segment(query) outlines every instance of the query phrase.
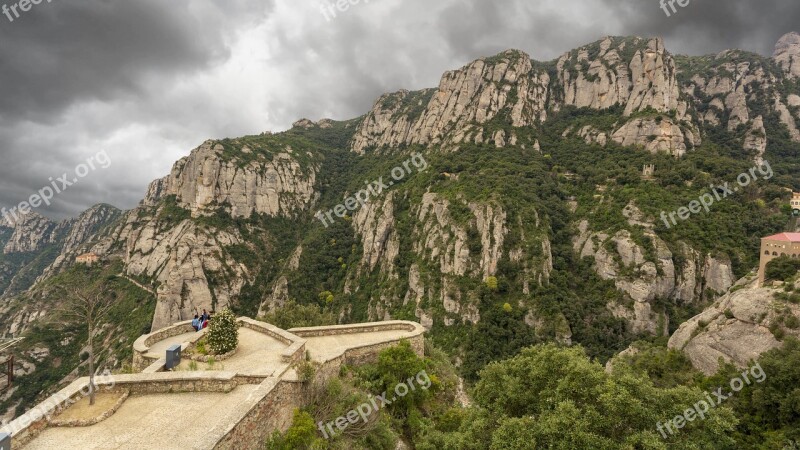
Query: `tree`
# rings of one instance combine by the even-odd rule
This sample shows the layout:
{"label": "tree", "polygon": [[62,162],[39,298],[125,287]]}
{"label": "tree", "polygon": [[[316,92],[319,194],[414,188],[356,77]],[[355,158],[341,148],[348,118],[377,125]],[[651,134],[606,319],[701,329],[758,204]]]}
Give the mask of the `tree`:
{"label": "tree", "polygon": [[437,448],[445,450],[466,448],[483,450],[537,448],[561,449],[586,448],[696,449],[713,448],[721,449],[736,448],[730,435],[738,421],[729,407],[721,406],[707,413],[704,420],[695,421],[673,434],[658,432],[658,424],[671,420],[706,396],[699,388],[680,387],[664,389],[655,387],[649,379],[631,371],[608,374],[601,365],[590,360],[581,347],[562,348],[549,344],[525,349],[511,359],[489,364],[482,372],[474,390],[475,406],[469,408],[456,431],[428,428],[417,448],[426,450]]}
{"label": "tree", "polygon": [[95,286],[59,286],[65,295],[63,316],[85,324],[88,334],[87,338],[89,375],[89,397],[90,405],[94,405],[96,390],[95,381],[94,338],[95,330],[100,328],[108,313],[113,306],[116,295],[107,290],[103,285]]}
{"label": "tree", "polygon": [[491,276],[486,278],[485,284],[490,291],[494,292],[498,290],[498,280],[495,276]]}
{"label": "tree", "polygon": [[770,261],[767,265],[765,271],[766,279],[770,280],[783,281],[797,274],[798,270],[800,270],[800,260],[792,258],[788,256],[782,256]]}

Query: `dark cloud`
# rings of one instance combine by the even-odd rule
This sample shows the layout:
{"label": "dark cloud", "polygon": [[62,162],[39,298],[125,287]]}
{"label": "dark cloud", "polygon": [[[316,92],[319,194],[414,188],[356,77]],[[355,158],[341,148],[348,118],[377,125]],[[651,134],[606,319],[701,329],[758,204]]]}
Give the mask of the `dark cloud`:
{"label": "dark cloud", "polygon": [[103,149],[113,160],[110,168],[93,172],[42,212],[55,217],[75,214],[97,202],[105,202],[129,209],[141,199],[148,182],[166,174],[173,162],[206,139],[284,129],[299,117],[344,119],[362,115],[382,92],[436,86],[443,72],[509,48],[522,49],[538,60],[550,60],[569,50],[608,35],[663,36],[672,53],[705,54],[736,47],[769,55],[779,36],[798,27],[800,4],[789,0],[734,0],[723,2],[695,0],[668,18],[655,0],[380,0],[362,1],[328,22],[319,9],[334,0],[303,2],[292,0],[161,1],[56,0],[38,5],[11,24],[0,15],[0,181],[0,207],[18,204],[47,183]]}
{"label": "dark cloud", "polygon": [[774,49],[774,45],[781,36],[792,31],[800,31],[800,2],[792,0],[741,0],[725,1],[693,0],[685,7],[681,8],[676,4],[677,11],[668,17],[661,8],[658,0],[604,0],[607,8],[613,8],[619,11],[621,24],[628,34],[664,36],[670,49],[675,53],[694,54],[709,54],[732,48],[737,48],[771,56]]}

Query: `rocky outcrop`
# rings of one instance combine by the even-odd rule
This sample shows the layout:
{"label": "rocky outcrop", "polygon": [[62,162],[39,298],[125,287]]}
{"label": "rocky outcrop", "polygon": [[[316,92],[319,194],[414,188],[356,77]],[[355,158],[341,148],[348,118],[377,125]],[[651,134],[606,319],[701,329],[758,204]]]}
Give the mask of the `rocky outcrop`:
{"label": "rocky outcrop", "polygon": [[468,125],[487,123],[503,111],[508,113],[513,126],[517,127],[528,126],[545,120],[549,78],[546,72],[540,69],[535,69],[529,56],[520,51],[510,50],[492,58],[480,59],[458,70],[445,73],[437,90],[412,93],[403,91],[381,97],[362,122],[353,139],[351,147],[353,151],[362,154],[369,148],[393,147],[415,144],[427,146],[450,142],[449,138],[460,134],[463,141],[463,132]]}
{"label": "rocky outcrop", "polygon": [[385,198],[370,202],[366,204],[354,214],[352,224],[357,234],[361,236],[363,244],[362,269],[370,273],[380,264],[383,272],[395,278],[394,262],[399,253],[399,237],[395,229],[394,202],[394,192],[390,192]]}
{"label": "rocky outcrop", "polygon": [[[800,33],[790,33],[781,38],[771,59],[738,50],[727,50],[711,57],[692,57],[687,66],[682,69],[687,80],[683,91],[692,101],[695,108],[704,112],[698,115],[698,119],[707,126],[721,126],[741,137],[743,148],[754,153],[756,162],[761,161],[769,141],[764,124],[764,112],[778,114],[782,123],[788,128],[793,141],[800,142],[800,136],[795,117],[787,106],[797,101],[797,93],[786,92],[780,85],[786,86],[787,80],[796,79],[800,73]],[[776,72],[775,63],[783,70]]]}
{"label": "rocky outcrop", "polygon": [[689,150],[700,144],[699,132],[685,129],[674,123],[671,119],[663,117],[657,118],[642,118],[634,119],[625,124],[612,135],[612,140],[618,144],[625,146],[640,146],[652,153],[667,153],[679,157],[684,155]]}
{"label": "rocky outcrop", "polygon": [[[587,125],[577,130],[577,136],[583,139],[586,144],[596,144],[605,147],[609,142],[608,133],[598,129],[591,125]],[[570,136],[573,132],[573,127],[570,127],[561,135],[566,138]]]}
{"label": "rocky outcrop", "polygon": [[121,211],[109,205],[96,205],[83,213],[73,220],[69,220],[68,230],[63,240],[61,251],[52,264],[42,273],[37,282],[44,280],[56,274],[64,268],[72,264],[78,255],[86,252],[90,249],[91,242],[102,228],[116,221],[121,215]]}
{"label": "rocky outcrop", "polygon": [[726,257],[700,254],[683,243],[679,243],[677,256],[653,230],[653,222],[647,222],[642,213],[633,204],[629,204],[623,213],[628,219],[630,227],[640,227],[646,242],[634,242],[631,232],[624,229],[612,234],[591,231],[589,222],[584,220],[578,224],[578,233],[573,242],[574,251],[582,257],[591,257],[595,262],[595,271],[601,278],[614,281],[617,288],[626,293],[633,302],[633,307],[610,303],[609,307],[614,314],[629,321],[634,331],[655,334],[664,333],[669,319],[654,312],[652,305],[656,299],[670,300],[679,303],[693,302],[707,295],[722,295],[733,283],[732,265]]}
{"label": "rocky outcrop", "polygon": [[[556,63],[557,78],[551,79],[542,65],[533,61],[523,52],[510,50],[491,58],[480,59],[456,71],[444,74],[438,89],[414,92],[402,91],[382,96],[362,121],[351,143],[351,149],[361,155],[370,149],[394,148],[415,144],[457,149],[460,143],[491,144],[497,147],[517,145],[518,139],[510,130],[498,130],[486,135],[483,126],[502,113],[506,114],[512,127],[534,126],[546,120],[550,111],[557,111],[566,106],[606,109],[616,105],[623,105],[625,115],[647,110],[665,113],[674,111],[678,121],[689,120],[686,103],[681,101],[675,61],[666,51],[662,39],[610,38],[565,54]],[[584,129],[580,136],[603,145],[609,136]],[[694,139],[699,141],[699,133],[694,133]]]}
{"label": "rocky outcrop", "polygon": [[[294,217],[300,212],[307,209],[314,199],[314,187],[317,169],[313,167],[302,167],[293,157],[291,148],[287,147],[269,157],[261,152],[254,159],[224,158],[225,146],[213,141],[208,141],[175,164],[170,175],[151,184],[144,205],[154,205],[167,196],[174,196],[180,206],[191,211],[194,217],[213,214],[222,207],[233,217],[248,217],[253,213],[279,217]],[[240,148],[242,154],[253,156],[255,151],[245,145]]]}
{"label": "rocky outcrop", "polygon": [[774,60],[783,68],[789,78],[796,78],[800,77],[800,33],[792,32],[785,35],[777,42],[773,56]]}
{"label": "rocky outcrop", "polygon": [[727,294],[721,298],[705,311],[681,325],[669,341],[669,348],[681,350],[687,355],[696,368],[710,375],[718,370],[720,360],[734,364],[740,367],[745,367],[764,353],[780,346],[781,342],[775,336],[772,330],[779,329],[787,335],[800,336],[800,330],[789,328],[782,326],[788,317],[800,317],[800,306],[786,303],[775,299],[774,295],[776,291],[770,288],[757,288],[755,280],[742,280],[737,285],[740,289]]}
{"label": "rocky outcrop", "polygon": [[763,156],[766,151],[767,145],[767,138],[762,115],[758,117],[753,122],[749,131],[744,141],[744,149],[755,153],[755,162],[759,164],[763,163]]}
{"label": "rocky outcrop", "polygon": [[60,225],[34,212],[19,216],[13,223],[13,232],[3,249],[3,254],[36,252],[57,240],[59,232],[63,231],[66,225],[58,226]]}
{"label": "rocky outcrop", "polygon": [[423,196],[417,217],[419,224],[419,235],[424,238],[415,245],[415,252],[423,255],[431,262],[438,265],[442,274],[464,276],[470,268],[470,250],[468,244],[467,229],[462,225],[457,224],[450,214],[450,202],[433,193],[428,193]]}
{"label": "rocky outcrop", "polygon": [[[559,84],[563,94],[562,104],[597,109],[606,109],[618,104],[625,106],[625,116],[650,108],[658,112],[667,112],[686,108],[680,105],[679,99],[680,93],[676,76],[677,71],[673,58],[667,53],[662,38],[644,40],[639,38],[623,39],[608,37],[599,42],[567,53],[558,60],[557,67]],[[632,52],[630,61],[624,56]]]}
{"label": "rocky outcrop", "polygon": [[128,275],[149,280],[157,289],[157,304],[152,327],[158,329],[178,321],[190,319],[197,310],[219,310],[230,305],[233,297],[238,294],[245,283],[250,277],[246,267],[232,258],[226,251],[228,247],[243,243],[240,236],[228,230],[219,230],[200,227],[188,219],[168,230],[160,230],[158,219],[153,219],[143,223],[129,224],[119,236],[126,238],[126,270]]}
{"label": "rocky outcrop", "polygon": [[787,107],[783,102],[779,94],[775,94],[774,99],[774,109],[779,115],[781,122],[786,126],[793,141],[800,142],[800,130],[798,130],[797,124],[795,118]]}

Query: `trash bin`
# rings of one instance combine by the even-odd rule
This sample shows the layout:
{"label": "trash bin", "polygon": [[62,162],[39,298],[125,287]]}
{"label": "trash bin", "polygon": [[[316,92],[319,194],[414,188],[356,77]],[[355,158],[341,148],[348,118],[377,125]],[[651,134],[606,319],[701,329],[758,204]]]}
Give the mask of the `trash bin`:
{"label": "trash bin", "polygon": [[165,369],[170,370],[179,365],[181,361],[181,345],[177,344],[170,347],[166,350],[166,360]]}
{"label": "trash bin", "polygon": [[11,450],[11,436],[7,434],[3,433],[0,433],[0,450]]}

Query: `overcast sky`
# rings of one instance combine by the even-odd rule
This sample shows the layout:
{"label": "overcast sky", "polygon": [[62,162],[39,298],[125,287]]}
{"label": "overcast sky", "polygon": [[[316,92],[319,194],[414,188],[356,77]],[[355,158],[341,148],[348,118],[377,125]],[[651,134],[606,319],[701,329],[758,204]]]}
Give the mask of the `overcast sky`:
{"label": "overcast sky", "polygon": [[[0,207],[12,207],[66,172],[72,177],[76,166],[104,150],[112,162],[106,170],[99,167],[37,212],[57,219],[72,215],[102,201],[125,209],[134,207],[143,196],[149,182],[168,173],[173,163],[205,140],[283,130],[300,117],[346,119],[364,114],[380,94],[405,88],[435,87],[444,71],[458,68],[474,59],[512,48],[522,49],[538,60],[550,60],[573,48],[608,35],[663,36],[672,53],[705,54],[738,47],[770,56],[777,38],[788,31],[800,31],[800,3],[796,0],[695,0],[668,19],[655,0],[350,0],[357,4],[327,20],[321,10],[333,0],[55,0],[45,1],[14,19],[0,18]],[[0,0],[11,8],[16,0]]]}

